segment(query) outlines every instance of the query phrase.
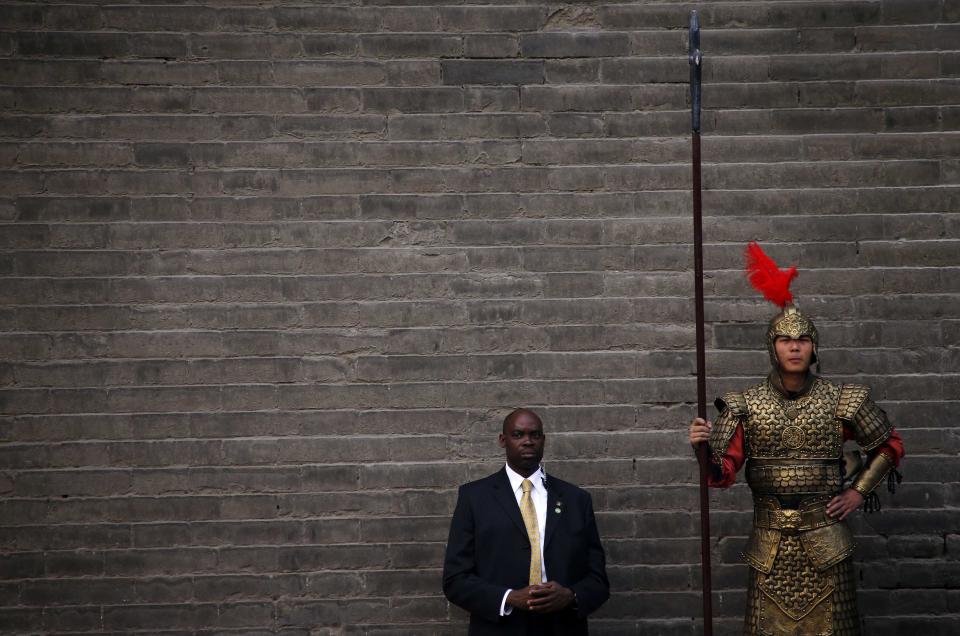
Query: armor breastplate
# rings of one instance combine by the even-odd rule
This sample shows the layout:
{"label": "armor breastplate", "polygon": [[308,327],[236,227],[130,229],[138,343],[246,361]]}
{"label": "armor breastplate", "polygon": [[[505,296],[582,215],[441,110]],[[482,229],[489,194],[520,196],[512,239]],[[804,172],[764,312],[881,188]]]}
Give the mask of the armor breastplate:
{"label": "armor breastplate", "polygon": [[786,399],[766,381],[744,392],[748,413],[744,428],[748,483],[755,494],[834,494],[840,490],[842,480],[840,462],[843,441],[842,422],[835,416],[841,387],[818,377],[807,394],[795,400]]}

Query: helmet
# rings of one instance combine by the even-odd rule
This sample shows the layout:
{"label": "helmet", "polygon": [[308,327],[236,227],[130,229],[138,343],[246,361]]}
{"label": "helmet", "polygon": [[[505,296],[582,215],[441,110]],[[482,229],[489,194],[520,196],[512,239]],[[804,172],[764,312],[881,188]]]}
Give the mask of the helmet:
{"label": "helmet", "polygon": [[791,338],[810,337],[814,345],[813,356],[811,362],[819,365],[818,350],[818,332],[813,322],[799,311],[793,302],[793,297],[789,288],[792,281],[798,274],[796,267],[792,267],[787,270],[780,270],[772,259],[766,255],[756,242],[751,242],[746,249],[746,270],[751,284],[769,300],[783,309],[771,319],[767,332],[766,341],[771,363],[776,369],[779,365],[774,344],[777,337],[782,336]]}

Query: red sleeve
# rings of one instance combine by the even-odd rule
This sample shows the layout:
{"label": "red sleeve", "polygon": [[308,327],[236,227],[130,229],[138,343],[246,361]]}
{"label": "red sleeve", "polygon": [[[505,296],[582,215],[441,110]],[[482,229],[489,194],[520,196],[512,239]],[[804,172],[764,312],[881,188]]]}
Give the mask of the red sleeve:
{"label": "red sleeve", "polygon": [[745,457],[744,448],[744,434],[742,424],[738,424],[726,450],[722,455],[720,465],[713,463],[713,470],[708,476],[708,486],[718,488],[725,488],[734,484],[737,473],[743,465]]}
{"label": "red sleeve", "polygon": [[[868,456],[872,456],[878,452],[882,452],[892,460],[895,467],[899,466],[900,461],[905,453],[903,441],[896,429],[891,429],[890,436],[880,445],[868,453]],[[855,435],[852,429],[844,423],[843,430],[844,441],[855,439]]]}

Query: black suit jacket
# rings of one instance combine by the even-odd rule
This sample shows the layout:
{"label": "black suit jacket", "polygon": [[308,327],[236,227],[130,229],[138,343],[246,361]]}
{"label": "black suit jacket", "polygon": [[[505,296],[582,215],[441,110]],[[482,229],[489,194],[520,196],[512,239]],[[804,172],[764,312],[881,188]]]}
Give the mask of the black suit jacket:
{"label": "black suit jacket", "polygon": [[[504,468],[491,476],[461,486],[451,524],[444,563],[443,588],[448,600],[471,613],[469,635],[474,636],[489,634],[526,635],[531,613],[515,609],[506,617],[499,616],[501,602],[507,589],[521,589],[528,585],[531,548],[517,501]],[[587,635],[587,616],[602,605],[610,595],[605,568],[605,557],[596,524],[590,495],[574,485],[551,476],[547,480],[547,519],[544,538],[544,559],[547,578],[573,590],[577,597],[577,607],[545,616],[556,636]]]}

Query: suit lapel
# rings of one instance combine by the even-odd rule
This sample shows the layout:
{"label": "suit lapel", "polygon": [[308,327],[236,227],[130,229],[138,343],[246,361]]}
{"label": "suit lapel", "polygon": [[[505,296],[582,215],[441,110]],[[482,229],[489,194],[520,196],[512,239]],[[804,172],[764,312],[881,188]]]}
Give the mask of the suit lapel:
{"label": "suit lapel", "polygon": [[561,514],[556,512],[557,509],[562,509],[562,504],[556,486],[547,488],[547,495],[546,526],[544,536],[544,550],[548,545],[560,520]]}
{"label": "suit lapel", "polygon": [[506,469],[502,469],[497,473],[493,483],[494,498],[508,516],[522,533],[524,537],[527,537],[526,527],[521,516],[520,509],[506,473]]}

